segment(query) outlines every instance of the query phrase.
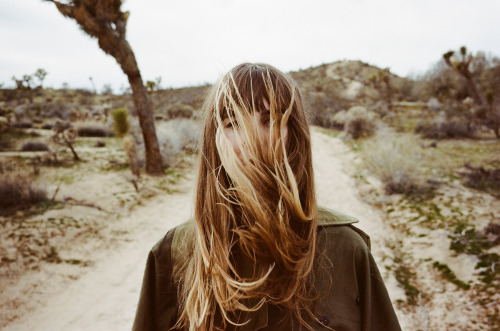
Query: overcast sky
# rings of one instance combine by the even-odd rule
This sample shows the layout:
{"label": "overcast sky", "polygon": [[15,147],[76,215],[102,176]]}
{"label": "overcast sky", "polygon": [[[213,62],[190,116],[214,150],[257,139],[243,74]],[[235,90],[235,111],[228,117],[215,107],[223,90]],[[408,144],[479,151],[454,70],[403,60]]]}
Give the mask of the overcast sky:
{"label": "overcast sky", "polygon": [[[490,0],[336,0],[127,0],[122,7],[130,12],[128,23],[127,38],[135,53],[144,80],[162,77],[162,87],[176,87],[214,82],[221,74],[240,62],[267,62],[284,71],[296,70],[345,59],[362,61],[381,67],[387,67],[400,76],[425,72],[447,51],[465,45],[474,52],[481,50],[500,57],[500,0]],[[91,39],[80,30],[74,21],[64,18],[51,3],[38,0],[0,0],[0,85],[13,86],[12,77],[34,72],[38,68],[44,68],[48,73],[45,85],[59,88],[64,81],[72,87],[91,88],[90,75],[100,91],[103,84],[110,83],[117,92],[128,82],[114,59],[100,50],[95,39]]]}

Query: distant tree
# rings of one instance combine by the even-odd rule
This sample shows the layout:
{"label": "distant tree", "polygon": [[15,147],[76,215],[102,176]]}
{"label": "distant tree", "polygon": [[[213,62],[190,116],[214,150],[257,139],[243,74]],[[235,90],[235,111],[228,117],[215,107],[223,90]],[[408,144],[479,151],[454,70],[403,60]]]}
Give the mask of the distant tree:
{"label": "distant tree", "polygon": [[[498,74],[500,70],[500,63],[495,65],[496,59],[488,59],[483,53],[479,52],[475,57],[471,54],[467,52],[467,48],[463,45],[460,49],[460,57],[455,57],[455,52],[451,50],[442,55],[446,64],[465,79],[469,92],[474,104],[472,115],[468,120],[468,128],[473,123],[482,125],[494,131],[496,137],[500,138],[500,110],[497,103],[495,105],[495,92],[490,88],[495,88],[499,81]],[[483,82],[482,86],[475,83],[475,78]],[[481,96],[485,95],[485,99]],[[479,92],[487,90],[482,93]]]}
{"label": "distant tree", "polygon": [[161,88],[161,83],[162,79],[159,75],[158,77],[156,77],[154,81],[155,81],[156,86],[157,90],[160,90]]}
{"label": "distant tree", "polygon": [[43,86],[43,82],[48,73],[44,69],[40,68],[39,69],[38,68],[34,74],[34,76],[38,79],[39,83],[39,87],[42,88]]}
{"label": "distant tree", "polygon": [[78,134],[70,122],[57,121],[53,129],[54,130],[54,134],[52,138],[54,142],[66,146],[72,151],[73,157],[75,161],[81,161],[80,157],[79,157],[74,148],[74,143]]}
{"label": "distant tree", "polygon": [[442,55],[444,57],[445,63],[465,78],[467,82],[470,92],[475,104],[478,106],[482,106],[484,103],[479,93],[476,85],[473,79],[473,76],[470,70],[470,65],[473,59],[472,54],[467,54],[467,49],[464,45],[460,49],[461,58],[457,58],[454,56],[455,52],[451,50]]}
{"label": "distant tree", "polygon": [[28,97],[29,100],[32,104],[33,100],[33,91],[32,87],[33,79],[32,75],[25,74],[21,79],[19,79],[14,76],[12,78],[16,85],[16,89],[18,92],[17,94],[18,102],[24,98],[24,97]]}
{"label": "distant tree", "polygon": [[132,90],[131,90],[130,86],[121,85],[120,88],[120,93],[123,95],[130,95],[132,94]]}
{"label": "distant tree", "polygon": [[105,95],[112,95],[113,93],[112,87],[111,84],[105,84],[103,85],[102,94]]}
{"label": "distant tree", "polygon": [[391,74],[388,68],[383,69],[378,69],[376,73],[372,75],[367,78],[367,83],[374,87],[375,89],[379,91],[381,98],[385,103],[389,111],[393,110],[392,109],[392,101],[394,93],[394,89],[391,83]]}
{"label": "distant tree", "polygon": [[147,80],[146,84],[146,88],[147,90],[150,94],[157,90],[157,87],[156,82],[149,80]]}
{"label": "distant tree", "polygon": [[150,94],[157,91],[161,89],[161,83],[162,79],[161,77],[157,77],[153,80],[155,81],[149,80],[147,80],[146,84],[146,88]]}
{"label": "distant tree", "polygon": [[133,92],[134,103],[143,135],[146,154],[146,172],[155,175],[163,175],[163,169],[161,156],[155,128],[150,98],[143,82],[133,51],[125,37],[127,20],[130,12],[121,12],[122,0],[69,0],[65,2],[50,0],[44,0],[54,3],[62,15],[75,20],[85,33],[93,37],[97,38],[99,46],[105,53],[114,57],[127,77]]}
{"label": "distant tree", "polygon": [[90,76],[89,79],[92,85],[93,89],[93,93],[96,94],[97,92],[94,82],[93,78],[94,77]]}

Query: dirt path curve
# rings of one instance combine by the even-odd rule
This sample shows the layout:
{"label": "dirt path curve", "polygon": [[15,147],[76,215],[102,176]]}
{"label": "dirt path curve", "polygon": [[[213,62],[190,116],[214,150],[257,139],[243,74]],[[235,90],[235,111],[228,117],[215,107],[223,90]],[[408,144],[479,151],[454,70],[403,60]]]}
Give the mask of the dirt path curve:
{"label": "dirt path curve", "polygon": [[[160,197],[151,201],[131,214],[124,222],[131,230],[132,237],[115,250],[102,252],[94,258],[98,261],[93,269],[55,296],[47,298],[41,308],[9,325],[4,330],[90,330],[129,330],[133,320],[147,254],[152,245],[164,235],[165,231],[190,217],[192,208],[192,181],[186,184],[186,188],[182,193]],[[313,154],[318,198],[319,204],[360,218],[359,228],[370,234],[372,238],[373,253],[379,265],[385,255],[391,253],[384,250],[383,239],[389,231],[377,211],[360,200],[353,180],[345,171],[352,160],[352,152],[339,140],[313,131]],[[389,291],[393,300],[402,294],[391,278],[386,280]]]}
{"label": "dirt path curve", "polygon": [[181,194],[166,195],[148,202],[146,206],[137,209],[122,222],[125,230],[129,230],[130,238],[112,251],[96,252],[92,259],[98,261],[92,269],[56,296],[47,298],[45,303],[35,312],[27,315],[7,326],[4,330],[62,330],[87,330],[91,331],[102,330],[130,330],[133,321],[147,255],[151,247],[165,234],[166,230],[183,222],[191,216],[192,185],[192,179]]}

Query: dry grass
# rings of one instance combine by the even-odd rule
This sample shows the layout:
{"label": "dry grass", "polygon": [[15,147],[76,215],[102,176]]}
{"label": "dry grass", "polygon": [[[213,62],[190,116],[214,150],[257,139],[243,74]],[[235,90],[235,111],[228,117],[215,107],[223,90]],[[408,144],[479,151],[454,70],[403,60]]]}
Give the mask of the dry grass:
{"label": "dry grass", "polygon": [[[464,177],[466,185],[468,180],[467,176],[469,173],[465,166],[476,168],[482,168],[487,171],[491,171],[496,169],[500,169],[500,139],[454,139],[452,140],[445,140],[437,142],[436,147],[427,149],[426,151],[428,156],[425,161],[425,168],[431,169],[442,178],[457,179]],[[500,194],[500,189],[497,188],[489,193],[497,192],[492,195]],[[495,187],[487,185],[488,190]],[[483,190],[480,186],[475,188]],[[423,141],[426,145],[430,143]]]}
{"label": "dry grass", "polygon": [[27,208],[33,205],[41,202],[47,200],[47,194],[45,190],[39,186],[29,177],[25,175],[17,173],[2,173],[0,176],[0,214],[6,214],[22,208]]}
{"label": "dry grass", "polygon": [[388,129],[384,129],[379,131],[373,139],[363,142],[362,151],[368,169],[382,180],[385,190],[387,194],[400,193],[410,194],[415,193],[421,190],[425,187],[425,183],[421,169],[424,157],[424,153],[416,138],[409,135],[397,135]]}
{"label": "dry grass", "polygon": [[172,166],[176,164],[179,156],[186,150],[189,151],[197,151],[200,132],[197,122],[187,119],[175,119],[158,126],[158,139],[164,164],[168,166]]}
{"label": "dry grass", "polygon": [[[175,166],[185,152],[192,153],[198,149],[198,143],[200,138],[201,130],[199,123],[192,119],[183,119],[179,118],[165,122],[156,123],[156,130],[164,167],[170,167]],[[136,147],[139,163],[143,166],[145,158],[144,146],[138,123],[134,121],[131,124],[131,132],[136,140]]]}

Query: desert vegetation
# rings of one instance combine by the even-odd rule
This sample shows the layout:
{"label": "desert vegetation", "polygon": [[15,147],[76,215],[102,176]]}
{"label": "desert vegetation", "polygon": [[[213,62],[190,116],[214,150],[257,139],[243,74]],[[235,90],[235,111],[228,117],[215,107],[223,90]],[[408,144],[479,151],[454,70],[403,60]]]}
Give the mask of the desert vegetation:
{"label": "desert vegetation", "polygon": [[[393,276],[404,294],[404,299],[398,299],[398,309],[413,321],[410,329],[454,329],[459,322],[464,329],[500,329],[499,311],[500,301],[500,141],[498,137],[500,118],[500,59],[481,52],[473,54],[463,48],[455,52],[436,54],[437,64],[419,77],[399,78],[388,70],[357,61],[340,61],[291,73],[300,83],[315,129],[343,141],[357,158],[347,170],[356,180],[362,198],[379,211],[397,236],[384,238],[385,248],[392,252],[391,263],[385,265],[385,273]],[[208,85],[175,89],[162,89],[161,79],[147,80],[144,88],[151,101],[151,111],[159,148],[163,177],[151,177],[146,174],[146,150],[137,103],[131,93],[114,94],[109,88],[102,91],[64,88],[58,90],[42,87],[47,71],[40,69],[33,74],[20,76],[14,89],[0,89],[0,254],[0,275],[5,281],[3,287],[15,283],[23,272],[35,272],[45,265],[62,264],[84,269],[93,264],[88,250],[74,248],[87,246],[91,239],[121,238],[115,227],[121,217],[164,194],[175,194],[177,185],[191,172],[199,138],[198,116]],[[4,325],[17,316],[5,314],[0,321]]]}
{"label": "desert vegetation", "polygon": [[[472,54],[464,46],[460,50],[446,52],[429,71],[419,77],[405,78],[397,77],[385,69],[379,69],[358,61],[347,61],[324,65],[292,73],[302,84],[313,122],[322,127],[321,132],[342,139],[358,157],[360,162],[351,173],[357,180],[365,200],[382,211],[400,239],[386,238],[386,245],[395,254],[392,265],[386,266],[404,291],[406,299],[399,302],[399,308],[416,322],[410,329],[496,329],[500,327],[498,316],[500,275],[498,264],[500,253],[498,230],[500,204],[499,200],[500,144],[498,129],[500,112],[498,75],[500,67],[500,58],[480,52]],[[444,300],[449,310],[461,310],[460,305],[474,301],[473,316],[462,310],[463,316],[469,316],[468,321],[457,326],[457,316],[451,317],[442,311]]]}

